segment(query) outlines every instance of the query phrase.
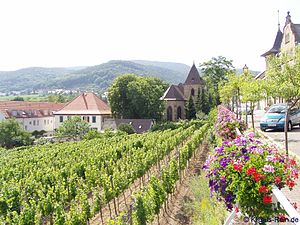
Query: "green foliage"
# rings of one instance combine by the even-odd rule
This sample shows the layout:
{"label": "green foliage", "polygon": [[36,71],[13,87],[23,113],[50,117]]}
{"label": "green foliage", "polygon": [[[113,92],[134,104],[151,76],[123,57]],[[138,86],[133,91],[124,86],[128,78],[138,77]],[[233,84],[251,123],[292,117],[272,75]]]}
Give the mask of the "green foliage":
{"label": "green foliage", "polygon": [[22,129],[20,125],[17,120],[13,119],[8,119],[1,122],[0,123],[0,144],[2,147],[9,148],[27,145],[33,144],[33,140],[31,138],[31,134]]}
{"label": "green foliage", "polygon": [[195,119],[196,117],[196,110],[194,102],[192,96],[190,96],[189,100],[186,105],[185,107],[186,115],[186,119],[191,120],[191,119]]}
{"label": "green foliage", "polygon": [[39,130],[41,131],[35,130],[31,133],[33,137],[34,136],[36,138],[40,138],[41,137],[46,133],[48,133],[44,130]]}
{"label": "green foliage", "polygon": [[228,212],[224,206],[214,197],[211,198],[208,184],[204,174],[200,176],[193,178],[189,183],[189,187],[191,191],[193,196],[193,200],[185,203],[184,208],[188,215],[192,216],[192,221],[194,225],[201,225],[205,224],[216,225],[223,224]]}
{"label": "green foliage", "polygon": [[24,101],[24,98],[19,96],[15,97],[10,101]]}
{"label": "green foliage", "polygon": [[136,75],[130,74],[125,74],[115,79],[113,83],[110,87],[108,96],[110,105],[113,113],[115,117],[120,117],[124,118],[137,119],[145,118],[152,119],[160,119],[164,108],[163,102],[159,100],[167,87],[167,84],[157,78],[145,77],[140,77]]}
{"label": "green foliage", "polygon": [[81,118],[77,116],[73,117],[72,117],[62,123],[56,131],[55,134],[59,137],[64,137],[73,139],[82,138],[89,132],[90,125],[85,121],[81,120]]}
{"label": "green foliage", "polygon": [[222,56],[218,56],[218,58],[213,57],[212,59],[207,62],[200,64],[201,71],[203,74],[203,78],[205,79],[209,92],[209,94],[211,98],[212,107],[220,104],[219,88],[219,84],[225,80],[227,80],[228,73],[230,73],[235,70],[232,64],[232,60],[228,60],[224,57]]}
{"label": "green foliage", "polygon": [[94,129],[90,130],[89,130],[87,134],[84,135],[83,139],[88,140],[94,139],[96,138],[100,138],[104,136],[101,134],[101,133]]}
{"label": "green foliage", "polygon": [[268,86],[268,92],[272,92],[274,97],[282,97],[288,102],[295,104],[299,101],[300,97],[300,72],[299,74],[300,68],[300,47],[298,46],[295,50],[293,54],[281,53],[279,57],[277,56],[273,56],[268,59],[269,66],[267,72],[266,81]]}
{"label": "green foliage", "polygon": [[132,134],[136,133],[132,125],[131,124],[121,123],[120,125],[119,123],[118,130],[128,133],[126,134]]}

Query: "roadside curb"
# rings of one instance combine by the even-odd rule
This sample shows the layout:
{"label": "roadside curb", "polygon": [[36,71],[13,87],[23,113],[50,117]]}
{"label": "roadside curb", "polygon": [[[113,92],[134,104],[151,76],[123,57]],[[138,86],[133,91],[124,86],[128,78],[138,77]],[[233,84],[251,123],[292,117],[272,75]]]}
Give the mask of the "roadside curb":
{"label": "roadside curb", "polygon": [[[258,133],[266,139],[268,139],[279,148],[280,151],[284,151],[285,148],[283,144],[277,142],[271,137],[266,134],[260,130],[259,129],[255,129],[257,133]],[[289,150],[289,155],[295,157],[299,162],[300,160],[300,156],[294,153],[293,151]]]}

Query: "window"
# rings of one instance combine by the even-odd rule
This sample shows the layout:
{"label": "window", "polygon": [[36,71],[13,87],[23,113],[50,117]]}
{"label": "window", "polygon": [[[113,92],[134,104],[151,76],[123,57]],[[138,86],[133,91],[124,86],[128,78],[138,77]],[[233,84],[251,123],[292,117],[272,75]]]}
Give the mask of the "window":
{"label": "window", "polygon": [[37,120],[37,127],[39,124],[39,120]]}
{"label": "window", "polygon": [[167,119],[168,121],[172,121],[173,120],[172,109],[170,105],[167,110]]}
{"label": "window", "polygon": [[25,125],[25,130],[27,130],[27,125]]}
{"label": "window", "polygon": [[63,116],[60,116],[59,119],[59,120],[62,124],[63,120]]}
{"label": "window", "polygon": [[36,121],[34,119],[33,121],[33,126],[37,125],[36,124]]}
{"label": "window", "polygon": [[92,116],[92,123],[96,123],[96,116]]}
{"label": "window", "polygon": [[32,123],[30,120],[29,124],[31,125]]}
{"label": "window", "polygon": [[[47,124],[49,124],[49,118],[47,121]],[[52,119],[51,122],[52,124]]]}
{"label": "window", "polygon": [[44,125],[46,125],[46,120],[44,120]]}
{"label": "window", "polygon": [[191,96],[194,96],[195,95],[195,91],[192,87],[191,92]]}
{"label": "window", "polygon": [[180,106],[178,106],[177,111],[177,119],[181,119],[182,117],[182,112],[180,111],[182,111]]}
{"label": "window", "polygon": [[89,122],[89,116],[83,116],[82,118],[84,121]]}

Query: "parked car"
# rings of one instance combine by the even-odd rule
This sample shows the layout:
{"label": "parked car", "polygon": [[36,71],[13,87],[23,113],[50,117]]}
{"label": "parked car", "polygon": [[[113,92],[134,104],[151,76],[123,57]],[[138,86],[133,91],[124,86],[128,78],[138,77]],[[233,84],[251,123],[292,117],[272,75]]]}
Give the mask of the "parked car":
{"label": "parked car", "polygon": [[[285,114],[287,109],[287,105],[283,103],[279,104],[276,104],[272,105],[264,115],[260,122],[260,128],[262,131],[266,131],[266,129],[284,129],[285,118]],[[289,119],[288,125],[288,129],[289,131],[293,129],[293,126],[300,125],[300,109],[295,107],[291,109]]]}

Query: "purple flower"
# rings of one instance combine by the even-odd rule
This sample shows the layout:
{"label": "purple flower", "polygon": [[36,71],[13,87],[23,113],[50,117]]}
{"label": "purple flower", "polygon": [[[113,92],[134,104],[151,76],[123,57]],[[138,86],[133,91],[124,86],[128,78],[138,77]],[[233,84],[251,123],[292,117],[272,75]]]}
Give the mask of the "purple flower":
{"label": "purple flower", "polygon": [[223,158],[219,160],[219,164],[223,167],[226,167],[227,166],[229,161],[231,160],[227,158]]}
{"label": "purple flower", "polygon": [[251,158],[247,155],[244,156],[244,161],[247,161]]}

